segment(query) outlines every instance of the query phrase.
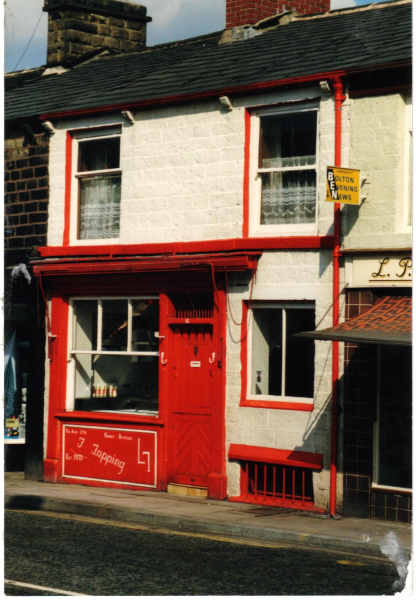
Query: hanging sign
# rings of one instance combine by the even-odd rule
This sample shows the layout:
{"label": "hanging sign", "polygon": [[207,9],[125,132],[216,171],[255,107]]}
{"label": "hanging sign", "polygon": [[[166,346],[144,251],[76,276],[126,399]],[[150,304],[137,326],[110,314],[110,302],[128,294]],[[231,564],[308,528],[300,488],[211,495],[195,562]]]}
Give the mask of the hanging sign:
{"label": "hanging sign", "polygon": [[358,170],[336,167],[327,167],[326,194],[326,201],[340,203],[355,205],[360,205],[360,171]]}
{"label": "hanging sign", "polygon": [[155,431],[124,428],[109,428],[92,426],[64,425],[63,438],[63,477],[82,479],[148,487],[152,488],[156,487],[156,467],[157,435]]}

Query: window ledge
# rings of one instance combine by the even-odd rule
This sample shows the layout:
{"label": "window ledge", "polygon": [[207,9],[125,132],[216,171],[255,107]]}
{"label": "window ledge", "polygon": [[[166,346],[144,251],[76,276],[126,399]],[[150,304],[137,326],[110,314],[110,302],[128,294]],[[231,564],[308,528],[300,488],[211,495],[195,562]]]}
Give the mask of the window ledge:
{"label": "window ledge", "polygon": [[317,221],[312,224],[286,225],[252,225],[250,228],[250,233],[249,237],[256,237],[260,238],[277,237],[306,236],[317,236]]}
{"label": "window ledge", "polygon": [[77,411],[67,411],[54,414],[54,417],[59,420],[72,421],[70,420],[83,421],[89,421],[110,422],[114,423],[119,422],[127,422],[137,424],[151,424],[163,427],[166,423],[157,416],[142,415],[138,413],[135,414],[119,413],[89,412]]}
{"label": "window ledge", "polygon": [[120,237],[116,238],[104,238],[72,239],[70,242],[70,246],[74,247],[93,246],[120,245]]}
{"label": "window ledge", "polygon": [[293,402],[289,401],[269,400],[262,400],[246,399],[240,401],[240,406],[245,407],[262,408],[273,409],[288,410],[303,411],[312,412],[314,408],[313,401],[309,402]]}
{"label": "window ledge", "polygon": [[412,495],[412,489],[406,488],[395,487],[385,486],[372,483],[371,488],[371,492],[386,493],[397,495],[413,496]]}
{"label": "window ledge", "polygon": [[230,444],[228,455],[228,459],[286,465],[285,466],[299,467],[320,470],[323,468],[323,454],[300,451],[296,451],[263,447],[243,445],[239,444]]}

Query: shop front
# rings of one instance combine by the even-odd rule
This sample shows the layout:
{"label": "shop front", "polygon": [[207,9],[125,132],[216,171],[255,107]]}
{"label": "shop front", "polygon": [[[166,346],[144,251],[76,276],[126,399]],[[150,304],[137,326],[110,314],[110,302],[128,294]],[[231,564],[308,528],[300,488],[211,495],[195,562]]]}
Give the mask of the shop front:
{"label": "shop front", "polygon": [[33,267],[42,287],[50,296],[48,313],[49,397],[47,415],[47,441],[44,471],[46,481],[136,489],[165,490],[169,486],[188,486],[214,498],[222,499],[226,496],[225,415],[225,389],[226,273],[251,271],[256,266],[258,255],[247,253],[214,256],[200,255],[116,260],[40,261]]}
{"label": "shop front", "polygon": [[411,294],[412,264],[410,255],[403,253],[378,254],[352,254],[346,258],[346,279],[349,283],[346,293],[345,322],[339,326],[305,334],[316,339],[345,341],[344,374],[340,382],[343,391],[344,473],[344,516],[372,518],[410,523],[412,512],[412,361],[411,338],[412,300]]}

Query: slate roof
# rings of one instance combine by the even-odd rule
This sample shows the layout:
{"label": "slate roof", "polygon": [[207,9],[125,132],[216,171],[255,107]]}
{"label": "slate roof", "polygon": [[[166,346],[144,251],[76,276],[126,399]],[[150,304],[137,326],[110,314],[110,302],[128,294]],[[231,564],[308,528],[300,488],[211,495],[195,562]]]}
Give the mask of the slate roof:
{"label": "slate roof", "polygon": [[281,25],[254,38],[218,45],[222,32],[151,48],[135,53],[105,56],[83,63],[60,75],[20,78],[20,82],[6,87],[5,119],[26,118],[41,114],[161,99],[172,96],[226,90],[258,83],[342,70],[348,71],[411,60],[411,3],[392,2],[380,8],[377,4],[369,9],[334,11],[318,17],[299,17],[287,25]]}

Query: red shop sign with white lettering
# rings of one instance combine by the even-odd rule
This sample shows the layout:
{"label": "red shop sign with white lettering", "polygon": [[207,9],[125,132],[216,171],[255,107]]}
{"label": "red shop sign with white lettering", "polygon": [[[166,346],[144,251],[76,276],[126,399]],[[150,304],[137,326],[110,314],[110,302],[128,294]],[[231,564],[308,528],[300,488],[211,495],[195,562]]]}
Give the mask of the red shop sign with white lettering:
{"label": "red shop sign with white lettering", "polygon": [[122,428],[108,428],[91,426],[63,425],[63,477],[68,477],[143,486],[152,488],[156,487],[156,465],[157,435],[155,431],[141,430]]}

